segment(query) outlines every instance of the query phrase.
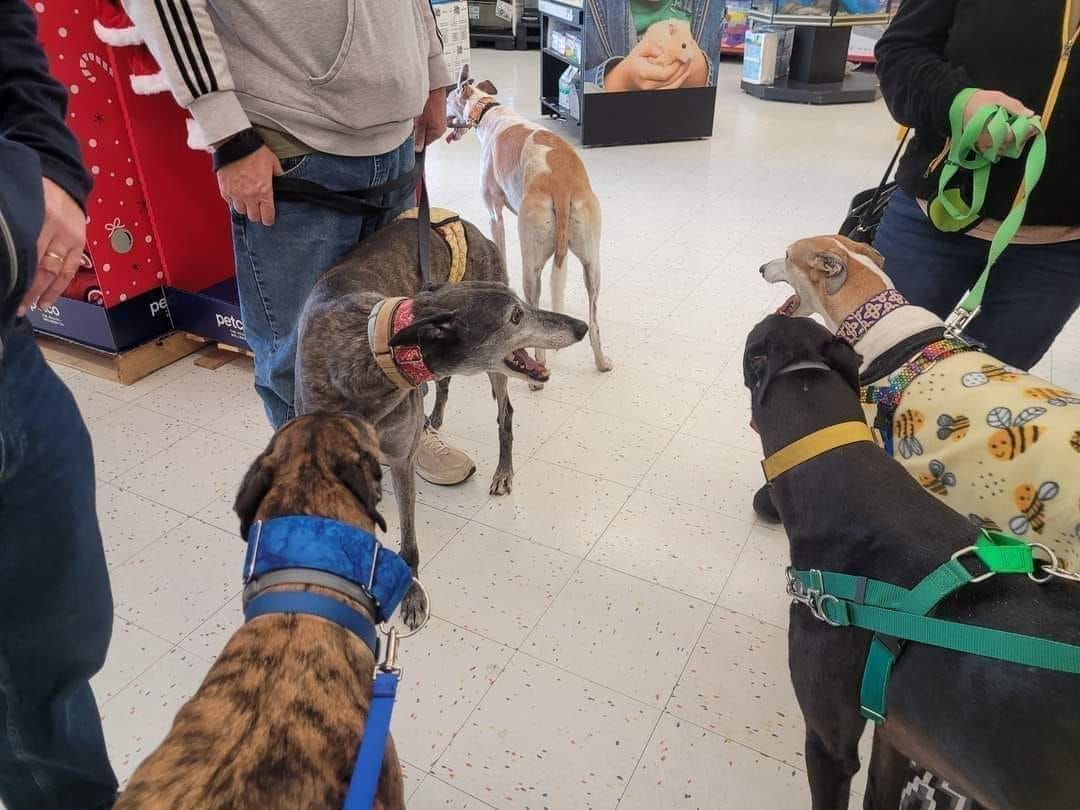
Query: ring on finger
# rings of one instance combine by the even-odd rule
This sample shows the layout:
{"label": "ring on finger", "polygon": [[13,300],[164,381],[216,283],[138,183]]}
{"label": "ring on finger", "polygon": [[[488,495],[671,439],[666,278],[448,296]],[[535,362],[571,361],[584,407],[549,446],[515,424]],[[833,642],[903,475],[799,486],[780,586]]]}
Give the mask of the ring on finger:
{"label": "ring on finger", "polygon": [[44,258],[50,258],[54,259],[62,264],[65,260],[65,256],[54,251],[48,250],[44,253]]}

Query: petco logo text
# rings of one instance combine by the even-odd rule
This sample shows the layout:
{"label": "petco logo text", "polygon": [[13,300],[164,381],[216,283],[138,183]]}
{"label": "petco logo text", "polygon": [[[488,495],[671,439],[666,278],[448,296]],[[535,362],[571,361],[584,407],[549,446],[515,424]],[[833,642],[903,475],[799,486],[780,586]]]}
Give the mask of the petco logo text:
{"label": "petco logo text", "polygon": [[168,308],[166,298],[162,297],[161,299],[150,303],[150,313],[152,317],[156,317],[159,313],[168,313]]}
{"label": "petco logo text", "polygon": [[216,323],[219,328],[227,328],[229,329],[243,331],[244,325],[242,320],[231,315],[217,314],[216,317]]}

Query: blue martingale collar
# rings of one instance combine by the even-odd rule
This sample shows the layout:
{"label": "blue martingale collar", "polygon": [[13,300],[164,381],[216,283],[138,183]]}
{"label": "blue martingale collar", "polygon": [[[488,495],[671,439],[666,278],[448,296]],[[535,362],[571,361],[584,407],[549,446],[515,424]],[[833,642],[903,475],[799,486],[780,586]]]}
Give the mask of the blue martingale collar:
{"label": "blue martingale collar", "polygon": [[[413,578],[410,566],[396,553],[383,547],[373,534],[357,527],[326,518],[311,516],[290,516],[255,522],[249,530],[243,578],[246,585],[269,573],[289,569],[307,569],[337,576],[357,586],[374,601],[376,622],[381,623],[387,621],[412,585]],[[279,592],[257,596],[250,601],[250,606]]]}

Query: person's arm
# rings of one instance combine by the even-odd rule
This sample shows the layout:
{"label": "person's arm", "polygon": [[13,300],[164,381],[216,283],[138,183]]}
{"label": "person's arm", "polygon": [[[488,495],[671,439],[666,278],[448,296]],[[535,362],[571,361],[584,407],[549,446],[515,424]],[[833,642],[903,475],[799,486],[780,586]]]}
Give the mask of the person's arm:
{"label": "person's arm", "polygon": [[221,44],[212,23],[205,0],[184,0],[181,11],[179,5],[148,0],[126,0],[124,7],[157,62],[164,72],[169,86],[177,102],[191,113],[211,144],[220,144],[250,128],[251,124],[234,91],[235,85]]}
{"label": "person's arm", "polygon": [[50,76],[46,57],[37,40],[37,28],[34,13],[24,0],[0,0],[0,135],[31,148],[37,153],[44,174],[83,207],[93,182],[83,166],[77,141],[65,124],[67,91]]}
{"label": "person's arm", "polygon": [[883,97],[895,120],[905,125],[947,137],[950,131],[949,109],[955,97],[961,90],[975,85],[965,70],[946,61],[945,51],[958,0],[903,0],[895,17],[875,47],[877,70]]}
{"label": "person's arm", "polygon": [[451,77],[444,58],[444,47],[441,35],[438,28],[434,10],[430,0],[415,0],[419,7],[421,18],[425,21],[428,43],[427,57],[428,61],[429,92],[446,89],[456,82],[457,77]]}

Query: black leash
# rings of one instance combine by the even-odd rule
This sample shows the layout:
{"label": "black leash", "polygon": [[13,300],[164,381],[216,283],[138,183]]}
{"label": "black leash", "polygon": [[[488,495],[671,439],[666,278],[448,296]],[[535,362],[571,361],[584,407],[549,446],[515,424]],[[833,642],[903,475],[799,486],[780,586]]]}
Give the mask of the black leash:
{"label": "black leash", "polygon": [[418,265],[422,284],[421,291],[428,291],[434,288],[431,276],[431,235],[430,206],[424,169],[425,165],[426,147],[416,154],[414,171],[419,173],[419,194],[417,222],[418,226]]}
{"label": "black leash", "polygon": [[434,288],[431,278],[431,238],[430,205],[424,173],[426,149],[416,153],[414,166],[411,171],[379,186],[354,190],[333,190],[304,179],[282,176],[273,178],[274,195],[278,199],[309,203],[349,214],[371,216],[379,216],[395,211],[394,207],[372,202],[386,195],[411,187],[419,189],[418,214],[418,263],[422,285],[420,290],[430,290]]}

